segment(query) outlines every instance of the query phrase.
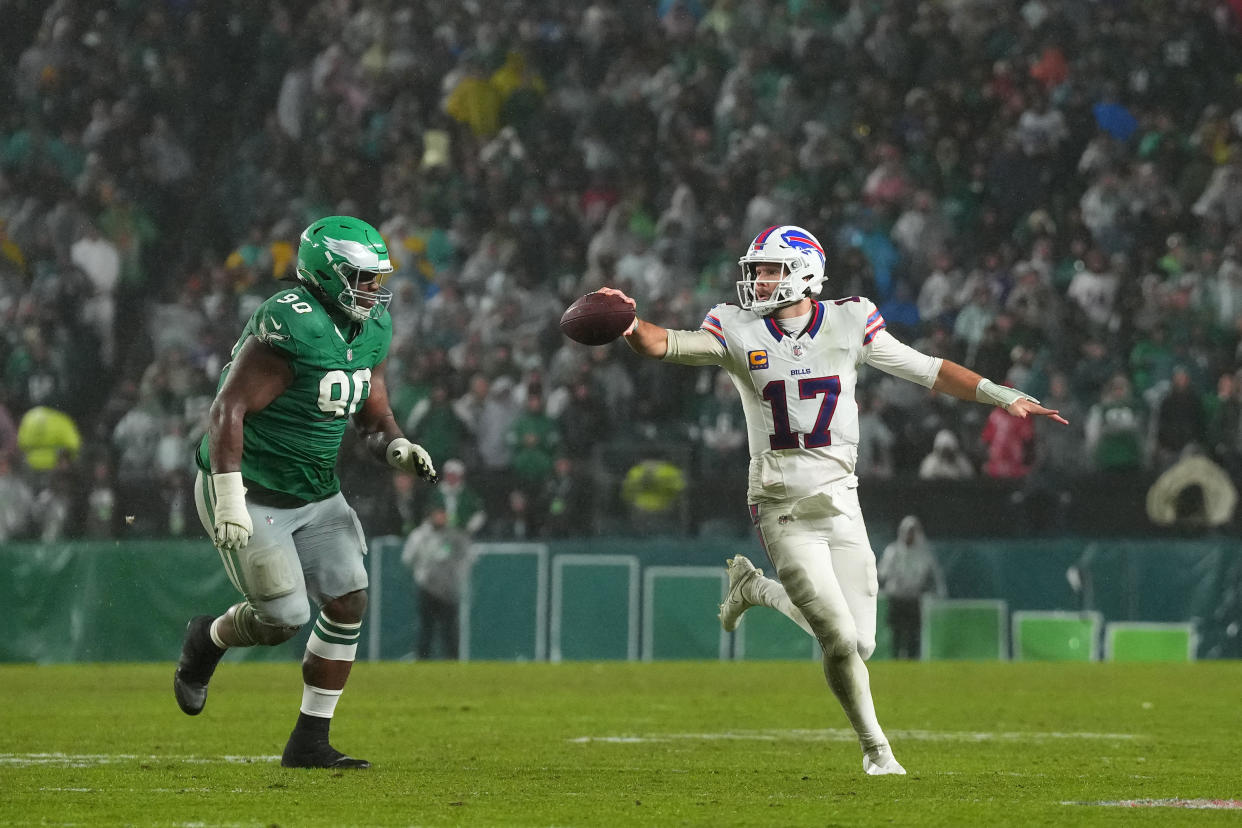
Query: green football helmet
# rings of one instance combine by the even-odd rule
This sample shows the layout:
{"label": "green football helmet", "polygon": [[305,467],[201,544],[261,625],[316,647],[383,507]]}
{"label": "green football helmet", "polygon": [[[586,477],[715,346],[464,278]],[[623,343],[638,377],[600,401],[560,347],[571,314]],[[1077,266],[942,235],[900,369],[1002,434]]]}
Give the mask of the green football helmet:
{"label": "green football helmet", "polygon": [[376,229],[366,222],[350,216],[329,216],[313,222],[302,232],[298,250],[297,277],[327,308],[337,307],[353,320],[362,322],[379,317],[391,299],[391,292],[384,287],[375,292],[360,290],[360,285],[373,281],[381,285],[393,268],[386,244]]}

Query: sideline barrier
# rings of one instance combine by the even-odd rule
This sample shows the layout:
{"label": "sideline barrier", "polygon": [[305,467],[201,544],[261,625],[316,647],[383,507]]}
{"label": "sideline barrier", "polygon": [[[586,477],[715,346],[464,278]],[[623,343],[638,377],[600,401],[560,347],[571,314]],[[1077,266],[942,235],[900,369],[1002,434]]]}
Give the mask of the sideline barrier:
{"label": "sideline barrier", "polygon": [[1196,660],[1197,638],[1194,625],[1187,623],[1110,622],[1105,629],[1105,657],[1107,661],[1126,662],[1175,662],[1192,661]]}
{"label": "sideline barrier", "polygon": [[1006,641],[1007,606],[1003,600],[968,600],[924,598],[922,610],[922,660],[936,659],[971,660],[1008,660]]}
{"label": "sideline barrier", "polygon": [[727,576],[723,567],[702,567],[652,566],[644,570],[643,611],[643,660],[727,659],[729,655],[729,635],[720,628],[716,613],[727,588]]}
{"label": "sideline barrier", "polygon": [[1076,613],[1070,612],[1015,611],[1011,617],[1013,657],[1014,661],[1097,661],[1100,657],[1100,633],[1104,622],[1099,612]]}
{"label": "sideline barrier", "polygon": [[[664,657],[747,658],[803,657],[798,631],[781,616],[761,608],[747,614],[741,633],[722,634],[715,616],[726,577],[722,562],[733,554],[756,554],[751,539],[705,543],[694,538],[572,538],[535,544],[477,544],[480,560],[471,584],[463,627],[469,636],[461,650],[472,659],[539,660],[559,657],[565,660]],[[0,601],[6,608],[6,633],[0,637],[0,662],[170,661],[176,659],[187,619],[201,612],[221,612],[238,599],[213,548],[205,539],[0,544]],[[1084,599],[1067,586],[1065,567],[1077,565],[1093,588],[1090,597],[1104,622],[1175,623],[1198,618],[1193,634],[1181,633],[1172,650],[1179,661],[1191,647],[1195,658],[1242,658],[1242,644],[1227,629],[1238,613],[1229,609],[1242,565],[1242,539],[1216,538],[1209,541],[1085,541],[1066,538],[1043,541],[944,541],[934,544],[954,600],[1002,601],[1013,612],[1072,610]],[[369,540],[370,600],[358,653],[359,660],[409,659],[418,633],[417,602],[410,571],[400,561],[404,537],[380,536]],[[1007,632],[999,645],[990,631],[964,651],[967,641],[948,641],[934,628],[925,639],[925,658],[1006,658],[1011,641]],[[301,660],[308,627],[282,646],[230,651],[228,660]],[[647,583],[649,572],[690,567],[701,575],[700,581]],[[878,606],[876,661],[892,655],[883,595]],[[1126,635],[1116,645],[1115,661],[1132,657]]]}
{"label": "sideline barrier", "polygon": [[633,555],[583,555],[567,554],[554,557],[552,568],[550,647],[550,659],[555,662],[566,660],[636,660],[639,655],[639,562]]}

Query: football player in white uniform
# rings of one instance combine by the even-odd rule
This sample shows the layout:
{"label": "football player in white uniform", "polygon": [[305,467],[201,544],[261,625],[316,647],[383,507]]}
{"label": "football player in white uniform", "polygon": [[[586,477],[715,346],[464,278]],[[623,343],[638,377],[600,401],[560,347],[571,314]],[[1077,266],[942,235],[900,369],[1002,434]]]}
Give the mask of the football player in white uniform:
{"label": "football player in white uniform", "polygon": [[858,416],[855,391],[858,368],[863,363],[952,396],[999,406],[1018,417],[1040,415],[1065,423],[1058,413],[1018,390],[1001,386],[954,362],[921,354],[890,335],[875,304],[862,297],[818,301],[825,278],[825,256],[819,243],[806,229],[785,225],[760,232],[739,260],[743,276],[737,285],[739,303],[713,306],[697,331],[670,330],[637,318],[625,334],[626,343],[638,354],[681,364],[721,366],[727,370],[742,399],[749,433],[748,499],[752,520],[780,581],[769,579],[740,554],[728,562],[729,592],[719,611],[724,630],[735,630],[745,609],[760,604],[781,611],[821,642],[825,677],[859,737],[867,775],[904,774],[877,720],[864,661],[875,649],[877,591],[876,565],[857,497]]}

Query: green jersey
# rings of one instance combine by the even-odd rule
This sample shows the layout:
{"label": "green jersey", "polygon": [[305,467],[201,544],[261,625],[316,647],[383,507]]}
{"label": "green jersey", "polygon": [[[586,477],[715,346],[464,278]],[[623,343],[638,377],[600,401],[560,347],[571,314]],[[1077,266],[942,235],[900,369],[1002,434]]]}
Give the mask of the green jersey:
{"label": "green jersey", "polygon": [[[248,414],[244,421],[241,473],[248,487],[304,502],[317,502],[341,490],[335,466],[349,416],[357,411],[369,395],[372,369],[385,359],[391,342],[391,318],[385,310],[378,318],[367,322],[351,338],[349,332],[357,325],[341,327],[304,287],[298,286],[267,299],[252,315],[231,353],[235,360],[248,337],[255,337],[287,357],[293,374],[292,384],[264,409]],[[203,471],[210,472],[209,435],[203,435],[196,454],[197,464]],[[221,370],[220,388],[228,375],[232,361]]]}

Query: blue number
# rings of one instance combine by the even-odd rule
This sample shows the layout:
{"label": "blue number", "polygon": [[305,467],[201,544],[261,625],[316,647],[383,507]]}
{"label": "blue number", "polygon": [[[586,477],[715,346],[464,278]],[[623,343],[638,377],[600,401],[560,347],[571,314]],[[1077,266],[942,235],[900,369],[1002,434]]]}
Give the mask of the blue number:
{"label": "blue number", "polygon": [[[798,381],[799,399],[807,400],[823,394],[819,410],[811,432],[803,436],[802,443],[806,448],[816,448],[832,445],[830,427],[841,391],[841,382],[838,376],[807,378]],[[764,386],[761,397],[768,401],[772,408],[774,433],[769,436],[770,447],[774,450],[798,448],[799,436],[791,428],[784,380],[774,380]]]}

